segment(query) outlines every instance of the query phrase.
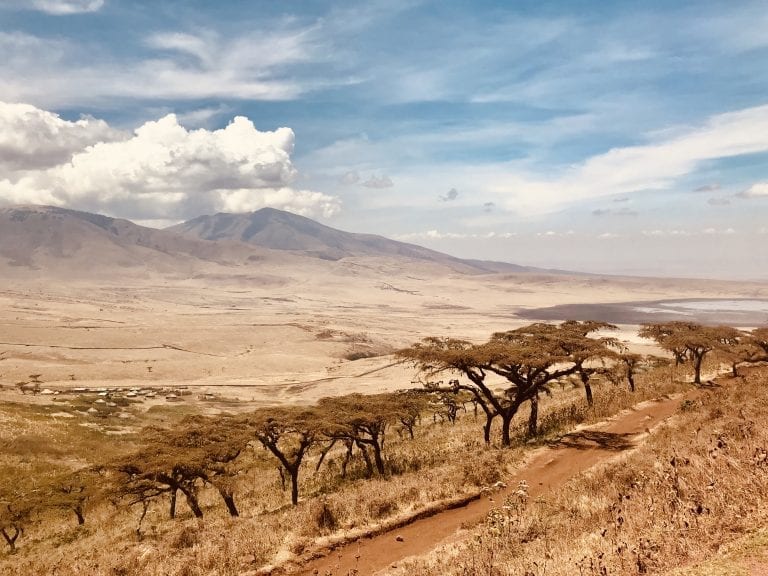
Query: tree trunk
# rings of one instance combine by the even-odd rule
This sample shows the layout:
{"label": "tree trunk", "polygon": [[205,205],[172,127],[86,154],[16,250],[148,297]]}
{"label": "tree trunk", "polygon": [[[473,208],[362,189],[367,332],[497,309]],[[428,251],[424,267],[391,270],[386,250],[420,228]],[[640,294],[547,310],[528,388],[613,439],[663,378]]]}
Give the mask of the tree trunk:
{"label": "tree trunk", "polygon": [[218,487],[217,485],[216,489],[218,490],[222,500],[224,500],[224,505],[226,506],[230,516],[235,517],[241,516],[237,510],[237,506],[235,506],[235,495],[230,491],[225,488]]}
{"label": "tree trunk", "polygon": [[376,468],[380,476],[384,476],[385,472],[385,468],[381,452],[381,447],[376,441],[372,444],[374,455],[374,459],[376,466]]}
{"label": "tree trunk", "polygon": [[739,377],[738,376],[738,362],[733,362],[732,365],[732,376],[735,378]]}
{"label": "tree trunk", "polygon": [[344,480],[346,477],[348,465],[351,459],[354,445],[351,441],[345,441],[346,449],[345,455],[342,464],[341,468],[342,472],[341,476]]}
{"label": "tree trunk", "polygon": [[291,481],[291,502],[294,507],[298,504],[299,488],[298,484],[299,476],[299,468],[297,465],[296,468],[292,470],[289,470]]}
{"label": "tree trunk", "polygon": [[528,423],[528,437],[532,438],[536,436],[538,432],[538,393],[531,398],[530,403],[530,411]]}
{"label": "tree trunk", "polygon": [[635,385],[634,374],[632,370],[628,368],[627,377],[630,391],[634,393],[635,391]]}
{"label": "tree trunk", "polygon": [[515,413],[507,414],[509,413],[501,413],[502,421],[502,447],[509,447],[511,444],[510,428],[512,419]]}
{"label": "tree trunk", "polygon": [[369,478],[373,476],[374,472],[373,465],[367,450],[364,444],[357,442],[357,445],[361,452],[363,456],[366,466],[367,471],[367,475]]}
{"label": "tree trunk", "polygon": [[490,412],[486,412],[486,422],[484,426],[484,440],[486,444],[490,444],[491,441],[490,438],[491,429],[494,416]]}
{"label": "tree trunk", "polygon": [[183,487],[180,487],[179,490],[181,490],[185,497],[188,505],[196,518],[203,518],[203,513],[199,505],[197,497],[191,489]]}
{"label": "tree trunk", "polygon": [[694,383],[700,386],[701,382],[701,368],[703,360],[704,354],[696,354],[694,357],[694,369],[695,373],[694,378]]}
{"label": "tree trunk", "polygon": [[171,519],[174,519],[176,514],[177,493],[177,489],[172,489],[170,499],[170,508],[169,513]]}
{"label": "tree trunk", "polygon": [[79,525],[84,525],[85,521],[82,504],[78,504],[72,507],[72,509],[77,518],[78,524]]}
{"label": "tree trunk", "polygon": [[594,403],[592,390],[589,381],[589,375],[584,372],[581,372],[580,377],[583,384],[585,390],[586,400],[589,407],[592,407]]}
{"label": "tree trunk", "polygon": [[17,526],[13,525],[14,534],[12,535],[7,531],[5,527],[1,528],[0,532],[3,536],[10,549],[11,553],[15,553],[16,549],[15,543],[19,536],[23,530]]}

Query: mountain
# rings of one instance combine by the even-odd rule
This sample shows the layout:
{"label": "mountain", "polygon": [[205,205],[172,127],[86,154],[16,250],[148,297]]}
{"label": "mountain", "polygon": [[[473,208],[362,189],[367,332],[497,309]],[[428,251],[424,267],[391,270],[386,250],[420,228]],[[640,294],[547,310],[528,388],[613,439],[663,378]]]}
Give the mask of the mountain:
{"label": "mountain", "polygon": [[125,268],[139,270],[171,272],[203,262],[234,264],[244,260],[258,258],[258,249],[231,243],[215,243],[183,237],[173,233],[140,226],[129,221],[90,213],[48,206],[17,206],[0,209],[0,261],[4,260],[10,268],[19,268],[67,271],[74,275]]}
{"label": "mountain", "polygon": [[228,213],[201,216],[166,229],[189,238],[217,241],[225,240],[242,242],[259,247],[292,252],[332,261],[350,257],[398,257],[432,262],[448,266],[457,271],[475,273],[528,271],[532,269],[512,264],[474,260],[464,260],[416,245],[392,240],[378,235],[345,232],[324,225],[305,217],[272,208],[264,208],[255,212],[238,214]]}
{"label": "mountain", "polygon": [[537,272],[543,271],[511,264],[461,259],[419,246],[392,240],[376,235],[344,232],[288,212],[267,208],[252,213],[203,216],[163,230],[144,227],[123,219],[58,207],[29,205],[0,208],[0,275],[28,274],[30,270],[77,278],[159,273],[186,276],[207,275],[226,276],[237,273],[237,266],[254,265],[259,267],[247,273],[269,274],[274,266],[283,267],[282,276],[293,266],[331,266],[332,262],[341,261],[342,268],[348,258],[377,258],[393,267],[433,265],[465,274]]}

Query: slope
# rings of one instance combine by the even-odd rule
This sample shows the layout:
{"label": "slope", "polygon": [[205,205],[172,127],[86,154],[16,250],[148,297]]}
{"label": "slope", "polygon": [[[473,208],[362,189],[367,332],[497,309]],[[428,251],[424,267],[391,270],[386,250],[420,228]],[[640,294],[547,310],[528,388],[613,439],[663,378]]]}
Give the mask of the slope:
{"label": "slope", "polygon": [[190,238],[218,241],[223,240],[241,241],[249,244],[275,250],[289,251],[327,260],[338,260],[348,257],[372,256],[377,257],[400,257],[431,262],[447,266],[457,271],[471,273],[500,272],[520,272],[533,270],[525,267],[504,263],[464,260],[416,245],[397,241],[376,235],[345,232],[324,225],[305,217],[272,208],[264,208],[255,212],[239,214],[223,213],[201,216],[167,229]]}

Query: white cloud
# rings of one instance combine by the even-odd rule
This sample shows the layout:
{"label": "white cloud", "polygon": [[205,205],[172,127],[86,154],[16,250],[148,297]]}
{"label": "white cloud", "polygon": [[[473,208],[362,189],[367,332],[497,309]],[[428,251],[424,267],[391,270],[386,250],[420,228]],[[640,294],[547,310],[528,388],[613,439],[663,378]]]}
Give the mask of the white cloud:
{"label": "white cloud", "polygon": [[619,238],[620,236],[619,234],[608,232],[601,234],[597,238],[604,240],[609,240]]}
{"label": "white cloud", "polygon": [[764,197],[768,197],[768,181],[764,182],[758,182],[752,185],[751,187],[744,191],[739,193],[737,196],[744,198]]}
{"label": "white cloud", "polygon": [[687,237],[693,235],[689,231],[678,229],[663,230],[659,229],[652,230],[642,230],[642,235],[649,237]]}
{"label": "white cloud", "polygon": [[732,235],[736,233],[735,229],[732,228],[718,229],[711,227],[702,230],[703,234],[708,235]]}
{"label": "white cloud", "polygon": [[95,12],[101,9],[105,5],[105,0],[32,0],[31,7],[34,9],[55,15],[68,15],[73,14]]}
{"label": "white cloud", "polygon": [[[189,131],[179,124],[175,115],[171,114],[153,122],[148,122],[137,129],[131,138],[85,145],[56,166],[26,171],[18,178],[0,180],[0,198],[7,203],[43,203],[103,211],[132,218],[151,219],[184,218],[218,210],[240,212],[270,206],[308,215],[332,216],[341,207],[337,198],[322,193],[291,188],[296,172],[291,160],[294,144],[294,132],[287,127],[270,132],[261,132],[245,117],[237,117],[225,128],[213,131],[202,129]],[[16,127],[23,133],[14,137],[22,142],[34,138],[39,123],[22,123]],[[56,117],[38,110],[31,116],[55,125]]]}
{"label": "white cloud", "polygon": [[396,236],[397,239],[405,241],[433,240],[456,239],[510,239],[516,237],[517,233],[507,232],[495,232],[493,231],[485,233],[466,233],[444,232],[434,229],[422,232],[416,232],[407,234],[403,234]]}
{"label": "white cloud", "polygon": [[372,174],[367,180],[362,183],[362,186],[369,188],[379,189],[390,188],[394,186],[394,184],[390,177],[386,175],[377,176]]}
{"label": "white cloud", "polygon": [[213,33],[195,35],[177,32],[155,34],[146,39],[146,45],[153,52],[143,59],[123,60],[106,52],[95,51],[73,39],[45,38],[19,32],[7,33],[0,32],[0,52],[4,53],[0,66],[0,100],[23,101],[46,107],[77,106],[108,101],[114,97],[187,101],[217,98],[259,100],[290,100],[317,86],[325,85],[329,80],[321,78],[306,79],[286,72],[285,68],[298,63],[315,62],[325,57],[322,42],[313,26],[299,29],[260,30],[230,37],[221,37]]}
{"label": "white cloud", "polygon": [[106,122],[88,117],[83,117],[73,122],[64,120],[57,115],[30,105],[0,102],[0,169],[8,177],[10,172],[15,172],[52,167],[70,161],[73,155],[90,145],[106,141],[112,141],[125,138],[124,134],[111,128]]}
{"label": "white cloud", "polygon": [[[677,179],[694,171],[700,163],[711,160],[768,151],[768,105],[712,116],[702,125],[646,145],[614,149],[591,158],[568,169],[555,178],[544,180],[531,175],[513,174],[507,176],[506,181],[496,185],[493,189],[505,199],[508,208],[528,212],[547,212],[567,203],[591,198],[649,190],[669,189]],[[768,186],[762,183],[752,187],[748,195],[762,195]]]}
{"label": "white cloud", "polygon": [[359,183],[361,178],[357,171],[351,170],[353,171],[348,171],[342,175],[339,179],[339,183],[346,185],[351,185]]}

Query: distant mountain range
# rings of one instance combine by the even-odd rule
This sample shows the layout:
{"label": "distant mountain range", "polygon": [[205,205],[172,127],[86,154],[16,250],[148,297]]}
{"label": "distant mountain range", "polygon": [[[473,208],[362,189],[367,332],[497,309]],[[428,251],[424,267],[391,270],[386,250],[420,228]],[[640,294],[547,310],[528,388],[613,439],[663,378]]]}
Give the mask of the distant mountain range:
{"label": "distant mountain range", "polygon": [[202,216],[163,230],[140,226],[129,221],[86,212],[47,206],[16,206],[0,209],[0,263],[13,267],[38,269],[85,268],[145,268],[162,271],[173,271],[204,262],[233,266],[278,257],[283,258],[292,256],[336,261],[348,258],[380,257],[427,262],[444,266],[462,274],[538,272],[542,270],[503,263],[460,259],[415,245],[391,240],[381,236],[345,232],[326,226],[308,218],[272,208],[265,208],[251,213]]}

